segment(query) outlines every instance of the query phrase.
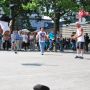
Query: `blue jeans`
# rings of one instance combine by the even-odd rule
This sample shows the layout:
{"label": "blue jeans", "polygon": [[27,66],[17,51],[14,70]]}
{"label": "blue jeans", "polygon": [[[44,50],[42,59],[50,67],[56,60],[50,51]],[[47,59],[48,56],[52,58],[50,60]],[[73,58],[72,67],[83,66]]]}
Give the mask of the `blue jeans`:
{"label": "blue jeans", "polygon": [[0,50],[2,47],[2,40],[0,40]]}
{"label": "blue jeans", "polygon": [[54,41],[50,39],[49,42],[49,50],[53,50],[53,43]]}
{"label": "blue jeans", "polygon": [[45,42],[39,42],[39,43],[41,54],[44,54],[45,44]]}
{"label": "blue jeans", "polygon": [[76,50],[76,43],[71,42],[73,43],[71,43],[71,48],[72,50]]}

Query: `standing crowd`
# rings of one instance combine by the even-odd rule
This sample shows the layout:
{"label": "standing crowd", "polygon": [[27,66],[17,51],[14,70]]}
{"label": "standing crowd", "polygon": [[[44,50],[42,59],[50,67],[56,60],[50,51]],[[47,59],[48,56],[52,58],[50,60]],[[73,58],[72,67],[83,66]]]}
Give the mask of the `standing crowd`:
{"label": "standing crowd", "polygon": [[[50,31],[52,32],[48,33],[43,29],[45,28],[41,28],[39,32],[24,32],[20,30],[15,30],[11,32],[12,31],[6,31],[3,35],[3,31],[1,25],[0,28],[0,50],[13,50],[18,51],[25,50],[23,51],[31,50],[29,51],[41,50],[42,53],[40,54],[43,54],[44,50],[54,51],[53,50],[56,45],[56,49],[61,51],[62,53],[65,49],[69,49],[76,50],[76,42],[77,40],[73,38],[70,38],[75,35],[71,35],[71,37],[69,38],[63,38],[62,35],[57,32],[56,36],[54,33],[55,32]],[[85,36],[84,34],[85,45],[85,49],[88,53],[88,46],[90,42],[90,40],[88,35],[87,32]],[[41,49],[42,47],[42,51]]]}

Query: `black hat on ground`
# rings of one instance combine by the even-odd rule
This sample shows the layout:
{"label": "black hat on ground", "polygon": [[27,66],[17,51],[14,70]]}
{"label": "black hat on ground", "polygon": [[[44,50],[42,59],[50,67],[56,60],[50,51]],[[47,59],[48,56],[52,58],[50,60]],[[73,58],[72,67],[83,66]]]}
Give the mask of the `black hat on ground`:
{"label": "black hat on ground", "polygon": [[49,90],[51,89],[47,86],[39,84],[36,85],[32,88],[35,90]]}

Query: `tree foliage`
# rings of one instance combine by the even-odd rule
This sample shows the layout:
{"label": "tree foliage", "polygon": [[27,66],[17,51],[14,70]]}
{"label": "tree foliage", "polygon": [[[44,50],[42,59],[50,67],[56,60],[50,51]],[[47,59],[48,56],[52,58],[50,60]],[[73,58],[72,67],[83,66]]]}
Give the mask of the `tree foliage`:
{"label": "tree foliage", "polygon": [[11,2],[15,4],[20,5],[23,9],[24,10],[28,10],[35,11],[33,10],[38,11],[41,13],[43,13],[47,15],[52,15],[53,12],[56,8],[61,9],[62,9],[62,8],[66,10],[67,9],[71,9],[76,11],[76,9],[77,11],[80,6],[84,6],[85,9],[89,11],[90,11],[90,0],[80,0],[80,5],[77,5],[76,0],[0,0],[0,6],[2,6],[3,7],[5,12],[6,12],[8,15],[10,10],[8,9],[10,9],[9,6]]}
{"label": "tree foliage", "polygon": [[10,12],[9,7],[9,0],[0,0],[0,7],[2,7],[5,13],[5,14],[9,15]]}
{"label": "tree foliage", "polygon": [[80,6],[82,6],[87,10],[89,10],[90,8],[90,0],[80,0],[80,4],[77,4],[76,0],[0,0],[0,2],[2,6],[3,7],[5,12],[8,13],[9,13],[10,10],[7,9],[10,9],[10,5],[11,3],[15,5],[16,6],[12,7],[15,17],[16,16],[21,13],[24,12],[22,13],[26,13],[26,11],[29,11],[31,13],[32,11],[37,12],[41,14],[47,15],[49,16],[54,20],[55,24],[55,31],[58,30],[59,30],[59,20],[62,15],[70,10],[76,11],[78,10]]}

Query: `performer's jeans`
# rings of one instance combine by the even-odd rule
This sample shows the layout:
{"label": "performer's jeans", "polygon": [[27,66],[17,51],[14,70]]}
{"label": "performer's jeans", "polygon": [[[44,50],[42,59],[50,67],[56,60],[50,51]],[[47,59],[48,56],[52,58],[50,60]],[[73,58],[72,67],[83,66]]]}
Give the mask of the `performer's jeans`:
{"label": "performer's jeans", "polygon": [[45,44],[45,42],[39,42],[39,43],[41,54],[44,54]]}

